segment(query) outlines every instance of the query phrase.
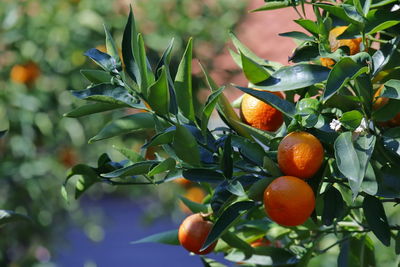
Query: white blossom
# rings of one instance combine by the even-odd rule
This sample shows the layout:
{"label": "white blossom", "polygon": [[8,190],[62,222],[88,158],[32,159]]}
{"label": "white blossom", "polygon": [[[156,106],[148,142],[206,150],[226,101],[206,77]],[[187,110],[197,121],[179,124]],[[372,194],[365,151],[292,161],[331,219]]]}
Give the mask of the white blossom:
{"label": "white blossom", "polygon": [[330,124],[329,123],[331,129],[335,131],[339,131],[342,125],[340,121],[335,119],[333,119]]}
{"label": "white blossom", "polygon": [[362,118],[360,125],[356,128],[354,132],[356,133],[360,133],[364,132],[367,128],[367,120],[364,118]]}

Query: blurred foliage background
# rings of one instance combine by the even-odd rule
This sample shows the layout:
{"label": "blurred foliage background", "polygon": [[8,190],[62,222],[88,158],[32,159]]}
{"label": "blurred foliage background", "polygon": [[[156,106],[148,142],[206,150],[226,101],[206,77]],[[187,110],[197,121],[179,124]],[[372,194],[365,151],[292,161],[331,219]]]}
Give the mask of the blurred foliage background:
{"label": "blurred foliage background", "polygon": [[[111,115],[117,117],[122,114],[102,114],[81,120],[61,117],[65,113],[74,108],[77,102],[67,90],[83,89],[89,84],[80,74],[79,69],[96,68],[83,54],[88,48],[104,49],[103,21],[107,24],[117,42],[121,41],[130,1],[86,0],[67,0],[63,1],[43,0],[1,0],[0,5],[0,130],[8,129],[6,136],[0,140],[0,209],[11,210],[31,217],[32,223],[12,223],[0,227],[0,266],[32,266],[37,263],[47,262],[54,253],[54,248],[70,222],[80,225],[91,239],[99,241],[102,236],[100,215],[96,212],[85,214],[79,206],[79,202],[73,200],[68,203],[61,197],[60,189],[70,167],[80,162],[93,162],[105,149],[114,158],[119,156],[105,141],[95,145],[87,144],[87,140],[98,132]],[[171,38],[175,37],[175,54],[182,55],[184,44],[191,35],[195,38],[196,56],[208,67],[213,57],[221,51],[227,39],[227,29],[234,27],[245,10],[246,1],[213,0],[203,1],[201,5],[191,0],[147,0],[134,2],[134,7],[140,30],[144,33],[150,54],[160,54],[160,49],[164,48]],[[127,188],[118,189],[118,194],[125,197],[147,196],[144,202],[151,206],[152,214],[144,218],[148,222],[155,217],[165,215],[166,211],[173,215],[180,212],[172,190],[184,190],[184,186],[163,186],[159,190]],[[146,137],[128,136],[126,140],[119,140],[139,151]],[[100,198],[104,192],[111,192],[116,188],[104,185],[92,188],[87,197]],[[149,192],[153,192],[151,199],[163,198],[163,201],[147,201]]]}

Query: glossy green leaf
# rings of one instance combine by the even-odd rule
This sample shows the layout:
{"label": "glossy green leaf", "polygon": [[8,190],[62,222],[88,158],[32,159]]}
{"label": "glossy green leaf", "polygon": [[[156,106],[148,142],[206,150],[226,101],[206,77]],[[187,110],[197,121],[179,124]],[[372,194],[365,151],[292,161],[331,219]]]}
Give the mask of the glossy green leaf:
{"label": "glossy green leaf", "polygon": [[295,106],[292,103],[285,100],[276,95],[266,91],[256,90],[249,88],[242,87],[238,86],[236,86],[236,88],[240,89],[240,90],[257,98],[265,102],[279,110],[286,115],[293,118],[296,112]]}
{"label": "glossy green leaf", "polygon": [[106,71],[108,72],[112,72],[116,70],[117,66],[116,64],[116,60],[106,53],[104,53],[95,48],[94,48],[87,50],[83,55],[87,56],[92,59],[92,60]]}
{"label": "glossy green leaf", "polygon": [[160,70],[161,73],[157,81],[150,86],[148,94],[148,103],[152,109],[153,110],[158,114],[164,115],[168,113],[169,111],[169,100],[170,100],[168,84],[168,80],[165,66],[163,66]]}
{"label": "glossy green leaf", "polygon": [[265,68],[246,56],[241,52],[240,52],[242,68],[244,74],[248,80],[249,81],[254,84],[257,83],[261,82],[265,80],[270,77],[269,73]]}
{"label": "glossy green leaf", "polygon": [[272,10],[284,8],[290,6],[290,2],[286,0],[282,1],[269,1],[263,6],[259,8],[250,11],[253,12],[264,11],[268,10]]}
{"label": "glossy green leaf", "polygon": [[392,167],[386,166],[384,166],[378,173],[377,182],[378,180],[378,191],[377,195],[382,197],[393,198],[399,198],[400,196],[400,174],[398,170],[399,166]]}
{"label": "glossy green leaf", "polygon": [[205,137],[206,134],[208,123],[212,113],[214,110],[217,104],[218,104],[219,98],[224,89],[224,87],[222,87],[217,90],[211,93],[207,99],[206,103],[202,111],[201,123],[201,127],[202,133]]}
{"label": "glossy green leaf", "polygon": [[228,135],[226,139],[225,138],[223,153],[221,163],[221,169],[227,179],[231,179],[232,178],[233,170],[233,151],[231,141],[231,135]]}
{"label": "glossy green leaf", "polygon": [[5,210],[0,210],[0,226],[3,226],[4,224],[22,221],[31,221],[31,220],[28,216],[14,212],[15,211]]}
{"label": "glossy green leaf", "polygon": [[137,33],[134,16],[132,11],[132,7],[130,5],[130,10],[127,22],[124,31],[122,42],[122,49],[123,61],[125,65],[126,72],[127,72],[130,78],[138,84],[142,84],[141,83],[139,68],[137,62],[139,59],[139,51],[137,41]]}
{"label": "glossy green leaf", "polygon": [[137,37],[138,51],[138,58],[136,59],[138,63],[141,80],[140,87],[142,95],[146,97],[148,97],[148,86],[154,82],[154,76],[149,65],[147,60],[144,42],[142,34],[138,33]]}
{"label": "glossy green leaf", "polygon": [[368,71],[368,67],[364,67],[360,65],[355,62],[350,58],[346,57],[341,59],[340,61],[335,64],[333,68],[328,77],[326,86],[323,97],[324,100],[327,100],[344,86],[351,80],[355,79],[358,76]]}
{"label": "glossy green leaf", "polygon": [[356,110],[351,111],[347,112],[346,112],[341,116],[340,121],[344,127],[345,127],[348,129],[353,131],[354,130],[359,126],[363,117],[363,115],[360,111]]}
{"label": "glossy green leaf", "polygon": [[398,256],[400,253],[400,232],[399,230],[395,238],[395,252]]}
{"label": "glossy green leaf", "polygon": [[202,262],[203,266],[204,267],[227,267],[227,266],[221,263],[220,263],[213,259],[209,258],[207,258],[203,256],[203,257],[200,258]]}
{"label": "glossy green leaf", "polygon": [[138,153],[131,149],[127,149],[127,148],[120,147],[113,145],[113,148],[119,152],[133,163],[145,160],[143,156],[142,156]]}
{"label": "glossy green leaf", "polygon": [[374,120],[383,122],[386,121],[387,121],[395,117],[399,112],[399,108],[400,100],[394,99],[389,99],[389,101],[382,107],[378,109],[373,111],[372,116]]}
{"label": "glossy green leaf", "polygon": [[80,70],[81,74],[89,81],[95,84],[106,83],[110,83],[112,78],[112,77],[108,72],[100,70],[85,69],[81,69],[83,70]]}
{"label": "glossy green leaf", "polygon": [[352,142],[352,132],[344,132],[339,135],[334,144],[336,164],[342,174],[347,178],[354,181],[354,182],[358,182],[360,178],[359,176],[360,170],[360,163],[356,152]]}
{"label": "glossy green leaf", "polygon": [[201,182],[218,183],[224,180],[225,178],[223,174],[214,170],[208,169],[194,168],[192,169],[188,169],[183,171],[182,174],[184,178],[194,182]]}
{"label": "glossy green leaf", "polygon": [[194,202],[182,196],[179,197],[179,198],[188,209],[193,213],[207,213],[208,211],[208,206],[200,203]]}
{"label": "glossy green leaf", "polygon": [[181,125],[176,125],[176,129],[174,139],[172,145],[177,156],[182,160],[192,165],[196,166],[200,165],[200,154],[197,143],[195,138],[187,128]]}
{"label": "glossy green leaf", "polygon": [[353,145],[359,161],[359,172],[357,180],[349,180],[349,184],[355,197],[358,194],[364,179],[367,170],[368,164],[370,160],[375,147],[376,137],[377,136],[370,134],[366,135],[361,135],[355,140]]}
{"label": "glossy green leaf", "polygon": [[238,123],[241,127],[245,128],[248,133],[253,137],[257,139],[262,143],[264,144],[268,144],[274,137],[274,134],[271,132],[264,131],[241,122],[238,122]]}
{"label": "glossy green leaf", "polygon": [[349,23],[353,23],[360,24],[364,22],[365,20],[362,15],[358,13],[354,6],[349,5],[347,4],[343,4],[340,6],[333,5],[322,3],[313,4],[322,9],[341,19]]}
{"label": "glossy green leaf", "polygon": [[386,246],[390,246],[391,233],[385,211],[382,204],[378,198],[368,195],[364,199],[363,204],[362,204],[365,217],[370,228],[377,238]]}
{"label": "glossy green leaf", "polygon": [[226,208],[216,221],[211,230],[204,244],[203,245],[201,250],[204,250],[217,240],[222,235],[232,226],[237,222],[240,217],[250,209],[254,207],[254,201],[243,201],[241,202],[237,202]]}
{"label": "glossy green leaf", "polygon": [[229,245],[230,247],[239,249],[249,256],[251,256],[252,251],[253,253],[253,249],[250,245],[250,244],[245,241],[236,234],[234,232],[228,231],[223,235],[222,234],[221,239]]}
{"label": "glossy green leaf", "polygon": [[396,128],[392,128],[384,132],[383,137],[383,144],[386,149],[400,156],[400,127],[394,127]]}
{"label": "glossy green leaf", "polygon": [[[64,183],[65,188],[66,184],[70,178],[76,175],[80,175],[79,179],[78,180],[75,185],[75,196],[76,200],[78,198],[95,183],[100,181],[97,174],[95,169],[89,166],[82,164],[78,164],[73,167],[70,171]],[[67,198],[67,194],[63,197]]]}
{"label": "glossy green leaf", "polygon": [[359,237],[350,237],[341,244],[340,248],[340,252],[337,260],[338,262],[338,266],[345,267],[358,266],[363,267],[376,266],[374,251],[374,246],[373,241],[366,235]]}
{"label": "glossy green leaf", "polygon": [[147,175],[149,176],[153,176],[160,173],[171,170],[175,168],[176,162],[173,158],[168,158],[166,159],[155,166],[149,171]]}
{"label": "glossy green leaf", "polygon": [[190,120],[195,122],[195,116],[193,103],[192,86],[192,43],[193,43],[192,39],[189,39],[188,43],[183,56],[179,64],[176,76],[175,77],[174,85],[179,108],[184,116]]}
{"label": "glossy green leaf", "polygon": [[305,42],[296,48],[291,56],[290,55],[289,61],[292,61],[293,63],[306,62],[313,61],[319,58],[320,56],[319,51],[318,44],[314,42]]}
{"label": "glossy green leaf", "polygon": [[148,161],[137,162],[129,166],[122,168],[116,170],[108,173],[101,174],[102,177],[109,178],[113,178],[130,176],[147,174],[153,165],[155,165],[159,163],[158,161],[150,160],[146,160]]}
{"label": "glossy green leaf", "polygon": [[325,81],[328,77],[330,70],[327,68],[319,65],[302,63],[292,66],[286,66],[281,68],[272,74],[270,78],[260,83],[255,84],[254,87],[265,90],[272,91],[285,91],[294,90],[306,87]]}
{"label": "glossy green leaf", "polygon": [[83,105],[69,112],[64,114],[63,116],[72,118],[76,118],[93,114],[107,111],[125,107],[128,107],[128,105],[103,103],[96,103],[92,104],[89,104]]}
{"label": "glossy green leaf", "polygon": [[149,142],[144,145],[143,148],[146,148],[159,145],[163,145],[168,144],[173,142],[175,131],[164,131],[166,132],[162,132],[152,137]]}
{"label": "glossy green leaf", "polygon": [[112,56],[115,60],[116,62],[117,68],[120,68],[121,66],[121,61],[119,55],[118,49],[115,42],[105,24],[103,24],[104,29],[106,37],[106,45],[107,53]]}
{"label": "glossy green leaf", "polygon": [[176,229],[177,230],[172,230],[152,235],[136,241],[131,242],[131,244],[150,243],[158,243],[172,245],[180,245],[178,238],[178,230]]}
{"label": "glossy green leaf", "polygon": [[298,19],[293,21],[295,22],[305,29],[311,33],[315,35],[318,35],[319,33],[318,25],[314,21],[306,19]]}
{"label": "glossy green leaf", "polygon": [[253,254],[250,258],[247,258],[244,252],[239,250],[233,250],[224,258],[233,262],[242,262],[245,264],[252,264],[249,266],[292,266],[298,262],[298,259],[296,259],[295,255],[284,249],[270,246],[271,247],[262,246],[264,247],[255,247]]}
{"label": "glossy green leaf", "polygon": [[324,192],[323,196],[324,202],[324,207],[322,217],[323,224],[329,226],[330,224],[331,226],[334,221],[334,219],[340,219],[344,213],[345,204],[342,197],[340,192],[335,188],[336,187],[331,186]]}
{"label": "glossy green leaf", "polygon": [[132,107],[137,107],[136,103],[136,99],[124,88],[119,86],[115,86],[110,84],[100,84],[93,87],[84,90],[76,91],[72,91],[72,94],[76,97],[81,99],[113,104],[123,105],[126,104]]}
{"label": "glossy green leaf", "polygon": [[284,37],[288,37],[304,41],[314,41],[315,39],[313,37],[309,36],[303,32],[293,31],[291,32],[280,33],[279,35]]}
{"label": "glossy green leaf", "polygon": [[387,43],[382,46],[380,50],[378,50],[373,54],[372,59],[373,67],[373,71],[372,75],[375,76],[382,70],[383,70],[386,65],[389,61],[391,57],[394,53],[398,47],[399,41],[400,43],[400,37],[396,37],[391,40]]}
{"label": "glossy green leaf", "polygon": [[386,82],[385,82],[383,90],[382,90],[380,95],[381,97],[385,97],[393,99],[400,99],[400,80],[399,80],[392,79]]}
{"label": "glossy green leaf", "polygon": [[142,131],[148,129],[153,129],[154,125],[153,114],[147,113],[138,113],[126,116],[115,120],[109,123],[95,136],[90,139],[89,142],[93,142],[109,138],[116,136],[125,134],[137,131]]}

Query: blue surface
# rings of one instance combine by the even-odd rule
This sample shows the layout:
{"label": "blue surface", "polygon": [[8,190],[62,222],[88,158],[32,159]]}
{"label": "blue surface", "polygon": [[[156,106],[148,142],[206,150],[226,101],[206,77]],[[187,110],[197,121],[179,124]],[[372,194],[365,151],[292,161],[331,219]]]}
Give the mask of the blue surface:
{"label": "blue surface", "polygon": [[[68,243],[57,251],[55,262],[59,267],[79,267],[90,261],[95,262],[97,267],[130,267],[134,266],[141,267],[201,267],[203,266],[198,256],[191,256],[186,250],[179,246],[174,246],[150,243],[130,245],[131,241],[137,240],[152,234],[174,229],[179,227],[169,220],[163,219],[154,224],[149,227],[143,227],[140,222],[141,212],[138,208],[138,204],[125,199],[106,199],[98,201],[85,201],[84,206],[86,211],[92,207],[96,206],[102,208],[106,216],[106,221],[104,225],[105,234],[104,239],[100,242],[92,242],[81,229],[73,228],[67,232],[66,238]],[[217,258],[222,259],[222,256],[209,255],[213,258]]]}

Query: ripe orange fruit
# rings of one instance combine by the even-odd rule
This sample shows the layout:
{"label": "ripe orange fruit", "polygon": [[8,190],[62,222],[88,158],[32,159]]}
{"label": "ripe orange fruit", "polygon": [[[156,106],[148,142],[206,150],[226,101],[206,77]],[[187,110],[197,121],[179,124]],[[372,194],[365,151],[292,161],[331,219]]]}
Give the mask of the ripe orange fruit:
{"label": "ripe orange fruit", "polygon": [[279,167],[284,174],[306,179],[314,175],[318,170],[322,164],[324,157],[324,148],[318,139],[310,133],[304,132],[292,132],[283,138],[278,147],[278,155],[277,155]]}
{"label": "ripe orange fruit", "polygon": [[295,226],[303,224],[308,219],[315,207],[315,197],[313,191],[309,185],[303,180],[293,176],[281,176],[273,181],[266,189],[264,192],[264,207],[266,212],[271,219],[277,223],[284,226]]}
{"label": "ripe orange fruit", "polygon": [[40,75],[40,70],[36,63],[32,62],[28,62],[28,63],[20,65],[14,65],[12,69],[11,68],[10,76],[11,80],[17,83],[28,84],[30,84],[34,82]]}
{"label": "ripe orange fruit", "polygon": [[174,178],[173,182],[185,188],[190,187],[192,184],[193,183],[189,180],[182,177],[179,178],[175,179]]}
{"label": "ripe orange fruit", "polygon": [[[197,187],[190,187],[184,195],[184,197],[193,202],[200,203],[202,203],[205,196],[205,194],[203,190],[201,188]],[[180,201],[179,206],[180,208],[183,212],[188,214],[191,213],[191,212],[187,206],[181,202]]]}
{"label": "ripe orange fruit", "polygon": [[267,246],[281,247],[281,243],[279,241],[275,241],[273,244],[271,241],[264,237],[265,238],[261,238],[251,243],[251,245],[253,248],[260,247],[269,247]]}
{"label": "ripe orange fruit", "polygon": [[[389,99],[385,97],[379,97],[384,86],[383,85],[378,88],[374,95],[375,102],[373,104],[373,109],[376,110],[380,108],[381,108],[388,103]],[[378,123],[382,126],[387,127],[393,127],[400,126],[400,111],[395,117],[385,122],[382,122]]]}
{"label": "ripe orange fruit", "polygon": [[[262,130],[271,131],[275,131],[282,125],[283,121],[283,116],[281,112],[268,104],[248,94],[244,94],[241,104],[240,109],[240,116],[243,122],[249,125]],[[278,92],[271,92],[281,98],[283,98],[282,93]]]}
{"label": "ripe orange fruit", "polygon": [[[356,53],[360,52],[360,44],[363,40],[361,38],[351,39],[337,39],[337,37],[343,33],[348,27],[349,26],[342,26],[334,28],[329,32],[329,40],[331,51],[334,52],[340,47],[342,46],[346,46],[348,47],[350,51],[350,55],[358,54]],[[329,58],[320,58],[321,64],[322,65],[331,68],[335,64],[334,60],[333,60]]]}
{"label": "ripe orange fruit", "polygon": [[200,250],[204,243],[213,225],[213,223],[209,221],[205,220],[201,214],[197,213],[198,214],[193,214],[187,217],[182,223],[179,228],[178,233],[178,238],[181,245],[187,250],[196,254],[203,255],[207,254],[214,250],[217,243],[217,241],[212,244],[205,250],[200,252]]}

